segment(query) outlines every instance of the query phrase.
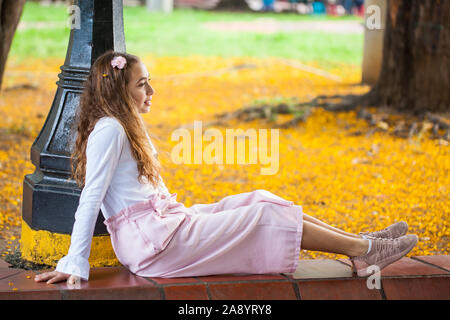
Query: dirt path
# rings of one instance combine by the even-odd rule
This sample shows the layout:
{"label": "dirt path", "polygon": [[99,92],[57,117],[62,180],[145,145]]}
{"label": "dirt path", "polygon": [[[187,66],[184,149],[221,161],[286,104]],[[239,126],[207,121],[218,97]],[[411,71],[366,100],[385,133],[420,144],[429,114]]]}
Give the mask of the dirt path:
{"label": "dirt path", "polygon": [[293,21],[278,21],[274,19],[266,18],[250,21],[212,22],[202,24],[207,28],[211,30],[223,32],[253,32],[269,34],[273,33],[282,32],[311,31],[316,31],[329,33],[354,34],[362,34],[364,30],[363,24],[357,21],[301,21],[297,22]]}

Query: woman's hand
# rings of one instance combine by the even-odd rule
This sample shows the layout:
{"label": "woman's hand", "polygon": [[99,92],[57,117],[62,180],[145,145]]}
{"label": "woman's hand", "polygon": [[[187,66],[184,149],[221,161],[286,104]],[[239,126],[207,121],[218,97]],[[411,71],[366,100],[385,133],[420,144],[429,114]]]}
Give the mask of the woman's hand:
{"label": "woman's hand", "polygon": [[69,284],[74,284],[80,280],[78,276],[72,275],[69,274],[56,271],[51,271],[53,272],[47,272],[40,274],[36,275],[34,280],[37,282],[47,281],[47,284],[57,283],[58,282],[67,280],[68,285]]}

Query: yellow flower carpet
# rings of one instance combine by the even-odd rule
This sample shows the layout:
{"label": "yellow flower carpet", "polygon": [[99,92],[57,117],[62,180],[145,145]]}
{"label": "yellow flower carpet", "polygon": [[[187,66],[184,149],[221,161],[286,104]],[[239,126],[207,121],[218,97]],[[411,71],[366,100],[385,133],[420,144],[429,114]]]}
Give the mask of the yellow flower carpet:
{"label": "yellow flower carpet", "polygon": [[[397,221],[408,221],[410,232],[419,235],[419,243],[409,255],[449,254],[450,173],[449,148],[446,140],[431,138],[429,126],[410,139],[399,138],[392,134],[392,128],[384,126],[375,130],[354,111],[337,113],[314,108],[306,121],[287,129],[279,129],[279,156],[278,171],[272,175],[261,175],[262,163],[250,164],[225,163],[221,164],[177,164],[172,161],[171,151],[178,142],[171,140],[171,135],[177,128],[184,127],[193,132],[193,121],[202,121],[204,131],[208,128],[218,129],[225,135],[225,129],[270,129],[276,124],[291,120],[292,115],[281,115],[273,122],[263,119],[246,122],[231,120],[224,125],[212,125],[208,127],[207,123],[216,120],[216,114],[232,111],[250,105],[257,99],[272,99],[276,97],[294,97],[301,101],[308,101],[318,95],[359,94],[367,92],[370,88],[359,84],[361,71],[359,66],[343,66],[326,72],[316,72],[319,67],[306,68],[277,59],[198,57],[143,57],[152,78],[151,83],[155,90],[150,113],[143,115],[163,167],[162,176],[169,190],[178,194],[178,200],[187,205],[215,202],[228,195],[259,189],[265,189],[302,206],[305,212],[331,225],[354,233],[379,230]],[[64,61],[53,59],[18,62],[11,58],[7,66],[0,102],[0,223],[1,255],[5,256],[20,248],[22,190],[23,176],[35,170],[30,160],[30,148],[44,123],[56,91],[57,76]],[[344,256],[302,250],[300,258],[330,257],[339,258]],[[203,141],[203,150],[209,144]]]}

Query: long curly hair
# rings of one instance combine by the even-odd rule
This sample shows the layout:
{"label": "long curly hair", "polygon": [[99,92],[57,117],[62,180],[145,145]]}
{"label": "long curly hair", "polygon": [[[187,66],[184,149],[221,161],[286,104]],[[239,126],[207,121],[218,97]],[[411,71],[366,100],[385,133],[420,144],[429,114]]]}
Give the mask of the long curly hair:
{"label": "long curly hair", "polygon": [[[136,161],[139,174],[138,179],[140,183],[150,182],[155,188],[159,182],[160,163],[153,154],[144,123],[138,112],[133,98],[127,89],[127,85],[131,78],[131,70],[133,65],[140,62],[139,58],[130,54],[108,51],[96,59],[84,84],[84,88],[80,100],[80,104],[75,117],[73,130],[76,130],[77,138],[71,156],[71,175],[70,179],[74,179],[80,188],[84,188],[86,169],[86,150],[88,138],[100,117],[111,117],[117,119],[123,127],[129,140],[133,157]],[[110,61],[117,56],[122,56],[127,60],[124,69],[113,68]]]}

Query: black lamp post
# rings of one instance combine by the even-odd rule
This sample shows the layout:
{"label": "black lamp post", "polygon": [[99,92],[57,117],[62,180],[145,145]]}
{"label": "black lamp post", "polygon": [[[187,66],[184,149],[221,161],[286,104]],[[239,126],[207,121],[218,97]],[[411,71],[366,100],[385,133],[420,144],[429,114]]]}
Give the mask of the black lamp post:
{"label": "black lamp post", "polygon": [[[126,52],[123,24],[123,9],[122,0],[79,0],[74,3],[74,14],[79,14],[79,28],[72,28],[64,65],[61,68],[55,96],[49,113],[43,127],[31,148],[31,160],[35,167],[34,173],[25,176],[23,186],[23,199],[22,216],[24,220],[32,230],[45,230],[56,233],[69,234],[73,231],[74,216],[78,205],[80,190],[74,181],[68,181],[71,172],[70,163],[71,149],[75,140],[74,133],[70,130],[79,104],[84,81],[89,73],[92,64],[98,56],[109,50],[114,50],[120,52]],[[108,234],[103,223],[103,216],[99,214],[93,236],[97,235]]]}

